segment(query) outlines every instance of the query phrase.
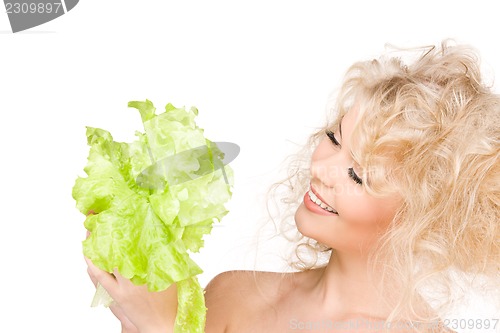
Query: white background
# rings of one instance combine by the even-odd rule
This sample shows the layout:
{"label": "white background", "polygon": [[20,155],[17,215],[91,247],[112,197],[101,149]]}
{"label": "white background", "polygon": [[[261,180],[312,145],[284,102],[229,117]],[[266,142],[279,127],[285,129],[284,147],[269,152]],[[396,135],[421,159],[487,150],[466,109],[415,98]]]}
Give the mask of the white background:
{"label": "white background", "polygon": [[[236,142],[241,148],[241,154],[232,164],[237,179],[229,214],[207,240],[205,249],[196,259],[206,271],[200,278],[203,285],[219,272],[232,269],[281,269],[283,264],[271,255],[254,263],[252,251],[255,247],[254,233],[265,216],[262,201],[270,183],[277,179],[285,157],[296,149],[316,127],[323,124],[328,96],[339,84],[343,73],[352,62],[378,56],[386,43],[407,46],[435,44],[448,37],[476,46],[481,51],[486,69],[500,72],[499,16],[492,2],[450,1],[226,1],[98,1],[82,0],[71,12],[53,21],[22,33],[12,34],[6,13],[0,12],[0,94],[1,200],[0,278],[1,330],[10,326],[9,332],[118,332],[118,324],[105,308],[91,309],[89,305],[93,291],[81,253],[81,241],[84,237],[83,216],[76,210],[71,191],[75,178],[82,173],[88,151],[85,135],[86,125],[108,129],[118,141],[131,141],[135,130],[141,130],[140,118],[136,110],[127,108],[127,101],[150,99],[160,111],[168,101],[177,106],[198,106],[200,114],[197,121],[211,140]],[[479,303],[460,312],[461,318],[494,315],[494,311]]]}

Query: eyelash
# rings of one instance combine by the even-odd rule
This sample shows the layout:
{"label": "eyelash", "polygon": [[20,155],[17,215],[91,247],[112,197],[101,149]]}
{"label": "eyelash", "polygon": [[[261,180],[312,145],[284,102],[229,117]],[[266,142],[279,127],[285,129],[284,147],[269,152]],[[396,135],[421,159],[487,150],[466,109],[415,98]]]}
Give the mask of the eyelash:
{"label": "eyelash", "polygon": [[348,174],[351,179],[357,184],[362,185],[362,180],[354,171],[352,167],[348,169]]}
{"label": "eyelash", "polygon": [[[348,175],[355,183],[360,185],[363,183],[361,178],[355,173],[353,168],[352,167],[348,169]],[[336,146],[340,146],[340,144],[335,137],[333,132],[329,130],[326,130],[326,134],[332,143]]]}
{"label": "eyelash", "polygon": [[332,142],[335,146],[340,146],[340,144],[335,137],[333,132],[329,130],[326,130],[326,134],[328,137]]}

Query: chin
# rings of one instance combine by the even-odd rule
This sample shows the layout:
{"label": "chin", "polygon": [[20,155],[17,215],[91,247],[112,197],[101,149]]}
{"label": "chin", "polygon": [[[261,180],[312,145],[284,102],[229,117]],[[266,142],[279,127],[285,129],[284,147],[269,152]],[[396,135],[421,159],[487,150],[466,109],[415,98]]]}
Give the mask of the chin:
{"label": "chin", "polygon": [[332,223],[331,218],[323,216],[318,215],[310,212],[302,203],[296,211],[295,216],[295,222],[298,230],[302,235],[313,239],[319,242],[324,244],[328,243],[328,237],[332,232]]}
{"label": "chin", "polygon": [[303,210],[305,210],[306,209],[303,204],[300,204],[295,213],[294,217],[297,228],[300,233],[305,236],[310,237],[307,233],[307,223],[305,223],[305,218]]}

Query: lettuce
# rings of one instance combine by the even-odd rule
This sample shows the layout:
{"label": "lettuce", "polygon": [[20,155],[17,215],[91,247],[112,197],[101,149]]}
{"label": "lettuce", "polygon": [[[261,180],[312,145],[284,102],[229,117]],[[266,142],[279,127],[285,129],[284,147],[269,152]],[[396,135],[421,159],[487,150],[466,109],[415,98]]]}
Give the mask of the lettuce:
{"label": "lettuce", "polygon": [[83,243],[83,254],[92,260],[94,264],[111,273],[116,267],[122,275],[138,285],[147,285],[150,291],[161,291],[176,283],[178,288],[178,307],[175,332],[204,332],[206,310],[203,291],[195,277],[203,271],[189,256],[189,252],[198,252],[203,245],[203,236],[210,233],[214,222],[220,221],[227,211],[223,205],[231,198],[232,170],[220,162],[224,155],[215,145],[204,137],[203,130],[196,125],[194,120],[198,112],[194,107],[188,110],[168,104],[163,113],[157,115],[152,103],[147,100],[143,102],[130,102],[129,106],[135,108],[140,112],[145,132],[136,132],[137,140],[131,143],[115,142],[109,132],[98,128],[87,127],[86,135],[90,147],[87,164],[84,169],[88,177],[77,177],[72,193],[79,211],[86,215],[90,212],[96,213],[87,216],[84,224],[91,234]]}

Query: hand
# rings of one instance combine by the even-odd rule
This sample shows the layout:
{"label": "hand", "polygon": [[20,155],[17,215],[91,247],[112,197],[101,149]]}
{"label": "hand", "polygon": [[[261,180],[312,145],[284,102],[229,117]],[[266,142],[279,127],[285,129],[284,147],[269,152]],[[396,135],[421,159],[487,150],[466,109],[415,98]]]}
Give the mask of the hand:
{"label": "hand", "polygon": [[114,301],[110,307],[115,316],[119,319],[122,324],[123,332],[139,332],[144,333],[163,332],[173,332],[175,318],[177,307],[177,292],[175,284],[170,287],[166,290],[159,292],[149,292],[146,285],[140,286],[134,285],[131,281],[120,275],[116,269],[113,274],[104,271],[95,266],[87,257],[86,259],[88,266],[88,271],[91,278],[95,285],[99,282],[107,291]]}
{"label": "hand", "polygon": [[[121,323],[122,333],[138,333],[139,331],[135,325],[130,321],[121,308],[116,302],[111,302],[110,309],[117,318]],[[89,265],[87,269],[90,278],[96,288],[97,288],[98,280],[94,275],[92,270]],[[86,216],[97,214],[93,210],[89,210]],[[86,234],[86,238],[90,237],[90,233],[87,229]],[[91,261],[85,258],[88,264]]]}
{"label": "hand", "polygon": [[[112,312],[120,322],[121,324],[122,329],[122,333],[139,333],[139,331],[136,327],[128,318],[125,314],[120,306],[116,302],[112,302],[112,303],[109,307]],[[88,266],[87,271],[95,287],[97,288],[97,285],[98,281],[92,272],[91,268],[89,267]]]}
{"label": "hand", "polygon": [[[177,294],[176,285],[174,284],[164,291],[160,292],[149,292],[146,286],[136,286],[129,280],[121,276],[116,269],[113,275],[96,267],[89,259],[85,257],[88,267],[87,271],[95,287],[99,282],[114,300],[110,307],[111,311],[121,323],[123,333],[173,332],[177,308]],[[90,232],[87,230],[86,238],[90,237]],[[87,215],[94,214],[92,210]]]}

